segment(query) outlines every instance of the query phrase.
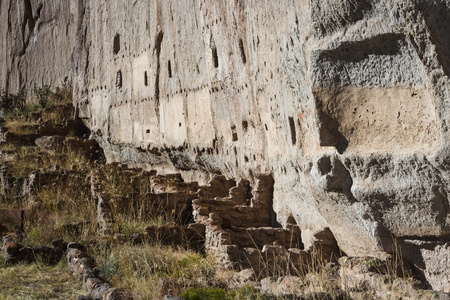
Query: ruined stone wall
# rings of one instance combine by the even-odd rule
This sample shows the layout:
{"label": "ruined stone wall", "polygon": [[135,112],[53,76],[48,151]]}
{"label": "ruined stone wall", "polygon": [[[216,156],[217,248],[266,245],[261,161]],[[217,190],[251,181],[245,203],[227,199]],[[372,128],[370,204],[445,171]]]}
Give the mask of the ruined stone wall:
{"label": "ruined stone wall", "polygon": [[310,29],[304,26],[310,21],[307,2],[293,1],[288,5],[277,3],[219,1],[173,1],[168,3],[155,1],[151,3],[89,3],[89,21],[86,26],[86,40],[92,41],[89,50],[89,61],[85,76],[79,76],[84,82],[78,85],[80,114],[87,122],[106,151],[109,160],[140,164],[147,163],[166,171],[176,168],[198,178],[202,173],[213,174],[219,173],[238,179],[242,177],[254,180],[259,173],[273,173],[276,187],[274,202],[282,223],[292,212],[303,226],[305,232],[326,226],[326,222],[311,202],[314,197],[303,173],[309,163],[301,159],[316,143],[312,90],[309,85],[303,48]]}
{"label": "ruined stone wall", "polygon": [[[79,114],[104,149],[108,160],[151,166],[165,172],[181,170],[187,178],[204,179],[219,173],[234,179],[247,178],[253,185],[258,174],[271,173],[274,180],[273,203],[278,222],[285,225],[289,216],[293,216],[301,228],[303,241],[307,246],[311,233],[328,226],[335,236],[341,249],[349,255],[369,255],[382,256],[393,251],[393,237],[399,238],[404,245],[404,253],[422,269],[437,289],[447,286],[450,226],[449,183],[449,109],[450,36],[446,30],[450,16],[450,2],[443,0],[392,0],[234,1],[228,0],[126,1],[55,1],[45,2],[41,11],[64,11],[57,20],[66,20],[68,41],[57,40],[54,54],[36,52],[29,41],[22,56],[12,51],[14,44],[24,46],[13,37],[27,41],[27,15],[22,7],[29,2],[36,13],[39,1],[5,1],[1,2],[1,62],[9,67],[0,71],[0,84],[11,89],[20,85],[30,86],[41,71],[30,66],[46,65],[56,70],[47,80],[54,81],[65,72],[64,62],[73,74]],[[49,28],[59,33],[61,26],[55,21]],[[5,22],[10,19],[21,26],[12,27]],[[15,63],[6,63],[13,56]]]}

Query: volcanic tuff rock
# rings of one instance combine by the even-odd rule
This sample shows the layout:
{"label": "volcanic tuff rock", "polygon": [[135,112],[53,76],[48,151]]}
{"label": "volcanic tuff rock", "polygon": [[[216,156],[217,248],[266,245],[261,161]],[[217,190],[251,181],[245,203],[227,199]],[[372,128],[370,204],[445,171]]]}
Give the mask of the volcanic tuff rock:
{"label": "volcanic tuff rock", "polygon": [[222,174],[230,178],[250,180],[249,191],[255,186],[260,174],[271,174],[273,181],[273,207],[277,217],[272,220],[286,226],[291,216],[298,223],[306,247],[314,242],[314,233],[326,227],[330,228],[340,247],[348,256],[369,255],[382,257],[398,248],[422,272],[434,289],[449,289],[450,267],[449,161],[450,35],[447,29],[450,16],[450,0],[366,0],[234,1],[230,0],[162,1],[108,1],[2,0],[0,4],[0,61],[0,87],[16,93],[21,86],[29,90],[36,84],[58,84],[67,76],[74,84],[78,114],[92,131],[92,135],[102,146],[109,162],[118,161],[144,166],[149,165],[162,171],[182,170],[184,177],[205,183],[213,174]]}

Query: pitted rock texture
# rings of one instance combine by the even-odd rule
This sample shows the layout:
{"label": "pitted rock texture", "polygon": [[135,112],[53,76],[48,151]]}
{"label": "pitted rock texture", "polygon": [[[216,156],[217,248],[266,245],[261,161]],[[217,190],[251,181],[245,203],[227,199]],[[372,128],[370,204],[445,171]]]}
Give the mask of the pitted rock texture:
{"label": "pitted rock texture", "polygon": [[350,256],[367,255],[382,257],[393,251],[394,237],[404,246],[404,256],[421,268],[434,289],[449,289],[449,263],[450,209],[448,192],[449,180],[449,108],[450,36],[447,29],[450,16],[450,2],[445,0],[394,0],[232,1],[228,0],[166,1],[53,1],[1,1],[1,54],[0,87],[15,93],[20,86],[29,88],[35,83],[57,84],[67,76],[74,81],[77,111],[104,150],[109,162],[117,161],[144,166],[149,165],[161,171],[182,170],[184,177],[204,183],[215,173],[237,180],[245,179],[254,184],[260,174],[271,173],[274,180],[272,200],[276,221],[285,227],[291,216],[300,227],[305,245],[313,243],[313,232],[329,227],[341,249]]}
{"label": "pitted rock texture", "polygon": [[77,44],[77,26],[83,15],[83,1],[48,1],[21,0],[17,1],[0,1],[0,13],[1,17],[0,24],[0,59],[2,66],[0,70],[0,89],[5,89],[10,92],[15,92],[22,88],[28,90],[30,97],[34,86],[41,86],[45,84],[58,85],[66,78],[71,78],[75,72],[74,50]]}

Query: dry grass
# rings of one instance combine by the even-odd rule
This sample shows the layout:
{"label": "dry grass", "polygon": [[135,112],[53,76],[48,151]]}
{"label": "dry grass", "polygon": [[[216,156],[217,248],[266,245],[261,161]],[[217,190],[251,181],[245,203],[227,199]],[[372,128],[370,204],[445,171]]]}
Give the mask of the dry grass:
{"label": "dry grass", "polygon": [[110,196],[109,203],[111,216],[114,221],[113,228],[114,232],[126,234],[142,233],[145,227],[150,225],[154,226],[167,225],[180,225],[183,212],[187,209],[188,201],[175,208],[169,208],[171,201],[168,194],[164,194],[150,198],[151,190],[150,179],[146,176],[128,172],[120,167],[114,168],[106,167],[99,171],[98,178],[102,192]]}
{"label": "dry grass", "polygon": [[165,202],[160,200],[159,198],[157,206],[153,206],[142,198],[137,201],[137,203],[133,203],[127,197],[120,202],[125,202],[125,205],[114,200],[110,201],[111,213],[113,220],[114,220],[113,229],[116,233],[130,234],[137,233],[142,233],[147,226],[156,226],[167,225],[172,226],[179,225],[183,225],[183,213],[187,208],[187,204],[174,208],[169,208]]}
{"label": "dry grass", "polygon": [[[27,146],[17,147],[13,153],[11,146],[6,145],[2,146],[2,150],[8,152],[0,157],[0,163],[5,166],[9,175],[15,178],[25,178],[29,176],[32,171],[48,172],[58,166],[59,170],[63,171],[75,169],[78,170],[86,169],[89,164],[89,162],[80,151],[75,151],[64,146],[63,154],[56,153],[52,151],[45,151],[35,146],[29,147]],[[49,194],[46,196],[44,191],[42,197],[47,200],[53,197],[50,201],[56,201],[56,205],[59,203],[57,199],[64,198],[69,192],[71,198],[78,199],[87,193],[81,193],[81,187],[70,180],[66,182],[56,181],[51,183],[65,191],[59,191],[56,198]],[[11,190],[7,190],[1,194],[0,208],[8,208],[26,205],[22,202],[23,198],[21,195],[13,194]],[[76,177],[72,175],[72,179]],[[69,190],[65,188],[70,187]],[[83,174],[80,170],[81,175]]]}
{"label": "dry grass", "polygon": [[74,299],[79,295],[83,294],[84,290],[81,282],[71,275],[67,266],[63,261],[57,265],[51,266],[36,262],[31,264],[21,264],[5,267],[4,262],[0,260],[0,299]]}
{"label": "dry grass", "polygon": [[14,145],[10,144],[1,144],[0,147],[0,151],[9,152],[15,152],[16,148]]}
{"label": "dry grass", "polygon": [[26,116],[22,115],[15,115],[17,116],[12,116],[6,119],[4,125],[3,125],[6,129],[8,131],[14,134],[21,135],[27,135],[35,133],[36,129],[35,126],[37,125],[36,121]]}
{"label": "dry grass", "polygon": [[53,239],[60,238],[86,243],[97,234],[97,226],[96,205],[89,195],[89,184],[82,172],[79,176],[63,177],[54,180],[53,183],[40,187],[37,196],[38,205],[32,219],[27,220],[25,228],[27,233],[26,242],[31,245],[44,244],[49,245]]}
{"label": "dry grass", "polygon": [[55,110],[50,110],[52,111],[43,111],[42,114],[42,118],[43,122],[48,122],[53,125],[58,126],[56,125],[61,125],[63,121],[63,117],[59,111]]}
{"label": "dry grass", "polygon": [[89,163],[88,159],[81,152],[71,148],[64,146],[61,153],[57,153],[53,151],[44,151],[36,146],[24,146],[16,148],[15,156],[12,161],[2,161],[3,164],[7,163],[9,172],[13,177],[18,178],[25,177],[29,175],[31,171],[36,170],[43,171],[48,170],[57,165],[60,171],[76,169],[80,170],[87,167]]}
{"label": "dry grass", "polygon": [[29,147],[23,146],[16,149],[15,157],[12,163],[7,163],[8,171],[13,177],[18,178],[28,176],[32,170],[39,170],[41,166],[41,160],[43,156],[39,154],[40,150],[38,147]]}
{"label": "dry grass", "polygon": [[124,197],[128,196],[131,192],[137,193],[140,197],[152,191],[150,183],[149,178],[133,177],[128,171],[123,169],[121,166],[113,167],[109,166],[105,166],[99,173],[99,180],[101,184],[102,190],[104,192],[117,197]]}
{"label": "dry grass", "polygon": [[199,283],[203,282],[206,287],[209,279],[214,277],[216,267],[210,259],[204,258],[201,254],[191,251],[172,249],[174,248],[158,245],[143,245],[139,246],[123,245],[118,245],[110,249],[98,252],[97,261],[104,277],[109,280],[114,286],[123,288],[131,291],[135,299],[151,299],[166,294],[179,295],[192,284],[192,281]]}

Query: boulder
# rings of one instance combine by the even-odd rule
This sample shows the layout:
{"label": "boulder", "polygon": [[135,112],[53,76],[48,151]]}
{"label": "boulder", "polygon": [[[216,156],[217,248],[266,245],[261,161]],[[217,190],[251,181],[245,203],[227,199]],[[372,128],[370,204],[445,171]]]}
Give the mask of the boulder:
{"label": "boulder", "polygon": [[35,140],[35,143],[37,146],[47,150],[61,150],[64,144],[65,138],[64,136],[54,135],[56,136],[44,136],[40,137]]}

